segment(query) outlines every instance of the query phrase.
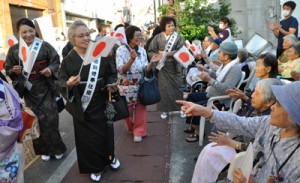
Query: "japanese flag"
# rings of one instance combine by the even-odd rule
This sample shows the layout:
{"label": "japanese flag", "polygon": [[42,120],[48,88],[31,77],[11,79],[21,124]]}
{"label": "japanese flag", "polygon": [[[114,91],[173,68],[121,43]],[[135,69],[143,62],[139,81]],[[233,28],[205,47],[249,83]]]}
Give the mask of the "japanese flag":
{"label": "japanese flag", "polygon": [[113,47],[117,40],[115,37],[111,37],[107,36],[100,39],[95,42],[91,41],[90,42],[87,49],[86,56],[83,62],[83,65],[87,65],[94,61],[99,57],[107,57],[107,56]]}
{"label": "japanese flag", "polygon": [[120,27],[114,32],[113,37],[116,37],[121,43],[128,44],[127,41],[125,33],[125,28],[124,27]]}
{"label": "japanese flag", "polygon": [[185,42],[186,43],[186,47],[189,48],[190,48],[191,44],[187,39]]}
{"label": "japanese flag", "polygon": [[193,57],[185,46],[184,46],[174,54],[174,58],[181,64],[186,68],[196,59]]}
{"label": "japanese flag", "polygon": [[198,54],[200,54],[202,50],[201,41],[200,44],[196,45],[195,46],[195,52]]}
{"label": "japanese flag", "polygon": [[10,35],[9,35],[6,41],[7,46],[10,47],[18,43],[18,41],[14,35],[12,34]]}
{"label": "japanese flag", "polygon": [[20,37],[19,48],[19,57],[23,62],[24,66],[25,65],[29,58],[30,53],[29,48],[23,39]]}
{"label": "japanese flag", "polygon": [[4,67],[4,63],[6,59],[6,56],[3,52],[0,56],[0,71],[2,71]]}

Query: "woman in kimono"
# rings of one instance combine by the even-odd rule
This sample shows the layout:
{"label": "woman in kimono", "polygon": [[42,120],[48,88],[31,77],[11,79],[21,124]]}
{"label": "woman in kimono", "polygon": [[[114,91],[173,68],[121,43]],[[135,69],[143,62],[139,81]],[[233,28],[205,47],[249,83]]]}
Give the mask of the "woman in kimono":
{"label": "woman in kimono", "polygon": [[158,64],[156,68],[159,70],[158,75],[158,80],[159,88],[161,99],[157,106],[158,111],[162,111],[161,118],[164,119],[168,118],[167,112],[175,111],[180,110],[180,106],[172,101],[183,98],[183,92],[180,90],[183,80],[181,82],[181,65],[177,62],[173,56],[181,47],[185,45],[185,41],[180,35],[175,32],[176,27],[176,23],[174,18],[165,16],[161,18],[160,25],[162,32],[153,38],[148,50],[148,55],[150,59],[156,54],[161,54],[163,58]]}
{"label": "woman in kimono", "polygon": [[89,30],[85,23],[80,21],[73,22],[68,31],[68,37],[74,48],[63,60],[61,66],[59,74],[59,89],[63,97],[67,100],[66,109],[73,117],[77,157],[80,173],[87,174],[91,174],[91,179],[95,181],[100,181],[102,171],[108,164],[114,169],[119,168],[120,162],[114,157],[114,148],[109,152],[109,147],[114,147],[113,141],[109,141],[109,129],[106,116],[105,115],[106,103],[109,95],[107,90],[116,91],[118,87],[114,86],[106,88],[107,85],[116,82],[116,76],[111,67],[109,58],[100,57],[95,61],[90,64],[82,66],[84,57],[88,56],[86,53],[88,45],[91,39]]}
{"label": "woman in kimono", "polygon": [[[40,137],[34,140],[33,143],[34,150],[36,155],[41,155],[42,160],[49,161],[51,156],[55,156],[56,159],[61,159],[63,155],[66,151],[66,147],[62,140],[59,130],[59,116],[57,108],[56,97],[58,94],[53,81],[57,78],[57,74],[60,63],[59,56],[53,47],[48,43],[37,38],[35,27],[32,21],[26,18],[22,18],[17,21],[17,32],[27,45],[29,47],[31,55],[35,55],[33,59],[33,67],[25,71],[23,62],[19,59],[19,46],[20,42],[9,49],[5,63],[6,72],[11,79],[15,88],[18,92],[20,96],[24,98],[27,107],[28,107],[33,111],[38,118],[40,133]],[[31,60],[27,60],[28,63]]]}
{"label": "woman in kimono", "polygon": [[14,183],[16,182],[20,183],[24,182],[23,174],[24,160],[23,149],[22,144],[17,143],[19,133],[22,129],[23,123],[22,118],[22,114],[19,101],[19,97],[16,91],[0,78],[0,182],[9,182]]}

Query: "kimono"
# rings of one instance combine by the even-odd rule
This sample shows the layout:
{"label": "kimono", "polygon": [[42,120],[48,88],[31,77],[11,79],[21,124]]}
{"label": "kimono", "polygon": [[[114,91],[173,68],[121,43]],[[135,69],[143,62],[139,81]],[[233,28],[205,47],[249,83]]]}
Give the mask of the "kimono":
{"label": "kimono", "polygon": [[[21,98],[23,96],[27,107],[31,109],[37,117],[38,119],[40,131],[40,137],[33,140],[33,146],[36,155],[48,155],[53,156],[62,154],[66,152],[66,147],[62,140],[59,130],[59,116],[57,108],[56,99],[58,92],[54,84],[54,80],[57,79],[57,75],[59,66],[60,65],[59,56],[53,47],[47,42],[43,41],[39,52],[37,56],[28,80],[32,85],[30,90],[24,87],[24,78],[21,73],[18,75],[12,72],[14,66],[19,64],[23,65],[18,56],[19,50],[19,44],[14,45],[9,49],[5,63],[5,69],[12,81],[14,87],[18,92]],[[52,76],[47,78],[39,73],[45,68],[49,68],[52,72]]]}
{"label": "kimono", "polygon": [[[161,97],[161,101],[157,105],[158,111],[167,112],[180,110],[180,105],[175,103],[175,100],[179,100],[183,98],[183,92],[179,89],[183,86],[183,81],[181,73],[182,68],[180,64],[176,61],[174,57],[167,57],[165,62],[165,66],[158,72],[158,81],[159,89]],[[157,54],[161,51],[165,50],[166,45],[168,41],[165,36],[163,32],[153,38],[148,50],[148,55],[151,60],[153,55]],[[181,47],[185,45],[184,39],[178,34],[178,35],[171,50],[174,53],[178,51]]]}
{"label": "kimono", "polygon": [[19,100],[19,96],[8,84],[4,82],[0,78],[0,94],[5,94],[0,96],[0,182],[7,182],[16,183],[14,182],[23,183],[24,181],[23,175],[24,173],[24,166],[25,160],[23,150],[23,145],[17,142],[19,132],[21,131],[23,126],[22,115]]}
{"label": "kimono", "polygon": [[63,59],[59,73],[59,80],[58,82],[59,90],[62,95],[67,101],[65,109],[72,115],[73,119],[78,164],[80,173],[100,173],[105,167],[105,166],[110,164],[112,159],[114,159],[114,153],[110,154],[109,147],[114,147],[113,141],[109,140],[108,132],[109,130],[105,113],[106,105],[108,97],[108,93],[106,85],[116,82],[116,76],[111,67],[110,59],[102,57],[98,75],[98,78],[95,89],[89,104],[85,110],[83,110],[81,99],[84,93],[90,70],[91,64],[83,66],[80,74],[81,82],[79,85],[68,88],[67,83],[68,79],[72,76],[78,76],[83,60],[75,50],[71,50],[69,54]]}

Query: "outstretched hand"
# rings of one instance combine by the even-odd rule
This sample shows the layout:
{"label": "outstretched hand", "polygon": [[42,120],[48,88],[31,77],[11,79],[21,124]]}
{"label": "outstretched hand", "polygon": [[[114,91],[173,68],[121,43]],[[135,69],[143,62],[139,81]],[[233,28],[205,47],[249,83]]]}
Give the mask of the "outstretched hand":
{"label": "outstretched hand", "polygon": [[243,92],[240,90],[236,88],[234,89],[230,89],[226,90],[226,94],[227,92],[229,96],[236,99],[241,99],[245,101],[249,100],[248,99],[248,96]]}
{"label": "outstretched hand", "polygon": [[216,146],[226,146],[235,147],[236,141],[232,140],[229,136],[222,132],[218,131],[218,133],[216,133],[212,132],[210,136],[208,136],[209,142],[213,142],[217,143],[213,145],[213,147]]}
{"label": "outstretched hand", "polygon": [[176,103],[183,105],[181,108],[182,113],[183,112],[188,116],[203,116],[203,117],[207,118],[211,117],[212,113],[210,109],[211,108],[206,107],[190,102],[182,100],[176,100]]}

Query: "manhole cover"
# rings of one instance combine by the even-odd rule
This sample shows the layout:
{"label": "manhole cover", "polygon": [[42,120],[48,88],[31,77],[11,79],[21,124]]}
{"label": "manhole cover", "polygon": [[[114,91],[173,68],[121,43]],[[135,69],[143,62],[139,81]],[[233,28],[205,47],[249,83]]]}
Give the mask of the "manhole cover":
{"label": "manhole cover", "polygon": [[[23,143],[24,147],[25,161],[25,166],[24,168],[25,170],[39,158],[39,155],[35,155],[32,143],[32,141],[27,141]],[[65,132],[60,132],[61,136],[64,136],[65,134]]]}

